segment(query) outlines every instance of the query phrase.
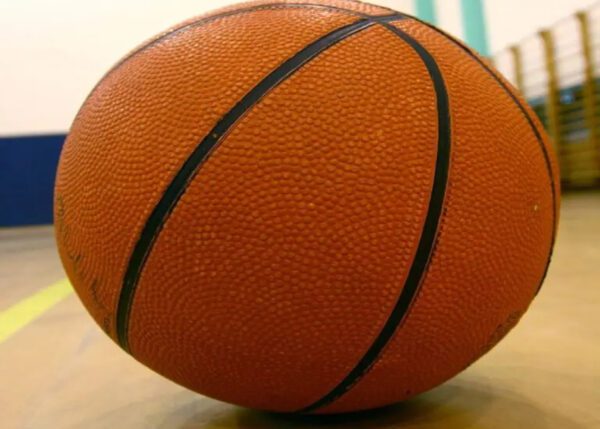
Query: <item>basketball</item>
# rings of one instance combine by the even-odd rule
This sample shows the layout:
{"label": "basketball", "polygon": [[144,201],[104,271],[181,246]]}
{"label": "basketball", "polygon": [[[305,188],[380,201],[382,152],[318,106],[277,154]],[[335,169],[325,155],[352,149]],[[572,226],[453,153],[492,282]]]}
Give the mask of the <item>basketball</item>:
{"label": "basketball", "polygon": [[437,28],[401,12],[352,0],[267,0],[227,7],[185,22],[158,35],[124,57],[96,85],[77,114],[60,157],[54,197],[55,230],[60,256],[68,277],[89,314],[124,351],[154,371],[200,394],[246,407],[282,412],[337,413],[375,408],[407,399],[449,380],[487,352],[514,327],[539,292],[551,258],[558,220],[560,181],[551,143],[536,115],[514,87],[485,58]]}

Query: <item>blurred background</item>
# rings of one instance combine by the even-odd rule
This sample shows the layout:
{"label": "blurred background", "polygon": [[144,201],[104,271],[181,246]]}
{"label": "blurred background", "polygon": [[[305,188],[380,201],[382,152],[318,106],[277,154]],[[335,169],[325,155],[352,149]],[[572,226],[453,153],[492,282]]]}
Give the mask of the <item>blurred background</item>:
{"label": "blurred background", "polygon": [[[233,2],[225,0],[203,1],[181,0],[173,2],[154,0],[103,1],[59,0],[51,2],[40,0],[0,0],[0,181],[0,226],[27,225],[51,223],[52,190],[56,165],[63,141],[76,112],[89,91],[111,65],[131,49],[154,34],[190,17]],[[490,59],[526,96],[551,134],[560,157],[564,189],[599,187],[600,179],[600,93],[600,3],[593,0],[380,0],[374,2],[419,16],[464,40]]]}

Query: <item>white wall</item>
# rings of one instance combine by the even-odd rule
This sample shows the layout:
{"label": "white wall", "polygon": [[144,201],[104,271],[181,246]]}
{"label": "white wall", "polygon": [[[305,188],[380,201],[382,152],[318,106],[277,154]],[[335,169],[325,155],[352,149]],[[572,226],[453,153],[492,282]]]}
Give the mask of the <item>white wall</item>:
{"label": "white wall", "polygon": [[[79,107],[89,91],[106,70],[123,55],[142,41],[180,21],[232,2],[228,0],[178,0],[174,1],[156,0],[0,0],[0,135],[45,133],[66,131]],[[486,0],[491,46],[493,52],[591,3],[596,0]],[[460,0],[437,0],[439,25],[457,37],[462,37],[462,20],[460,10]],[[373,0],[378,3],[414,14],[413,0]]]}
{"label": "white wall", "polygon": [[89,91],[111,65],[136,45],[157,33],[185,19],[232,2],[225,0],[198,1],[190,0],[165,1],[159,0],[0,0],[0,110],[0,135],[63,132],[68,128],[81,103]]}

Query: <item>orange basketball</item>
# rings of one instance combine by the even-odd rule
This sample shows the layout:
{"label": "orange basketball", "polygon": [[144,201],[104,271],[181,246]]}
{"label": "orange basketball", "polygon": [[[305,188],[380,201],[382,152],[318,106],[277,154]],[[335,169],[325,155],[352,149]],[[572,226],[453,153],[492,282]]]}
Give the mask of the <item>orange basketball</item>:
{"label": "orange basketball", "polygon": [[510,84],[474,52],[442,32],[405,14],[351,0],[265,0],[230,7],[186,22],[157,36],[121,60],[97,85],[80,110],[63,151],[56,184],[55,211],[58,245],[67,274],[90,314],[114,341],[139,361],[172,380],[205,395],[249,407],[288,412],[330,413],[372,408],[402,400],[441,384],[484,354],[514,326],[538,292],[548,266],[556,229],[559,200],[558,170],[548,139],[535,115]]}

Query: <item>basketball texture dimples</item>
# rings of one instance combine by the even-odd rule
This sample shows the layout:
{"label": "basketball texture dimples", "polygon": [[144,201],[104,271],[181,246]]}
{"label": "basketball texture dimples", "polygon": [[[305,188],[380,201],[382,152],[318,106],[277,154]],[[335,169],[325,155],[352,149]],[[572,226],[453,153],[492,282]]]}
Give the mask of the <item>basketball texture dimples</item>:
{"label": "basketball texture dimples", "polygon": [[514,326],[537,293],[547,269],[556,230],[559,199],[558,172],[550,144],[533,112],[502,77],[469,49],[416,19],[376,6],[349,0],[263,1],[235,5],[182,23],[138,47],[112,68],[90,94],[74,122],[60,160],[55,197],[56,234],[60,255],[69,277],[85,307],[108,335],[139,361],[176,382],[205,395],[245,406],[278,411],[328,413],[367,409],[399,401],[441,384],[484,354]]}

